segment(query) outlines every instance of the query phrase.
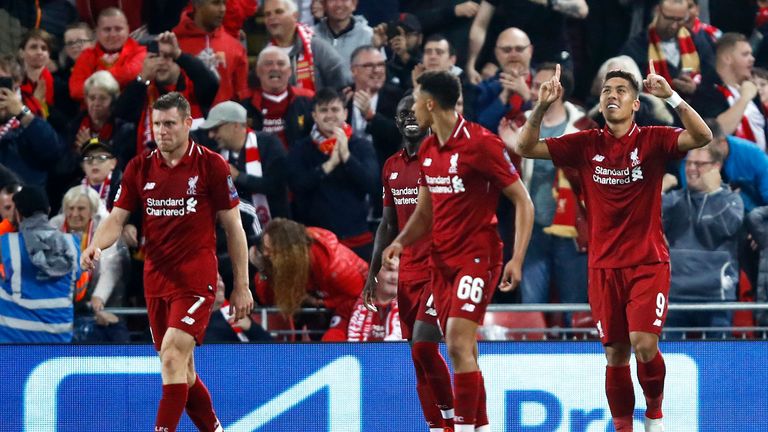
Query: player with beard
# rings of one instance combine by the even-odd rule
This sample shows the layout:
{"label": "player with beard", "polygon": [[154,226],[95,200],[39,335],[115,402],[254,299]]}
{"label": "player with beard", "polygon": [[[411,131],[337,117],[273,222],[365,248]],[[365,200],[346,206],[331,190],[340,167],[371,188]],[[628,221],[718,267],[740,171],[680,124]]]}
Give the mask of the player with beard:
{"label": "player with beard", "polygon": [[448,71],[424,72],[417,80],[414,108],[417,123],[423,129],[431,127],[434,134],[425,139],[418,152],[420,172],[418,197],[416,207],[405,226],[381,255],[385,268],[396,268],[404,249],[431,233],[430,272],[432,289],[439,321],[445,330],[446,343],[454,370],[454,427],[456,432],[490,432],[486,410],[484,382],[478,366],[477,327],[482,321],[501,272],[502,250],[495,213],[501,193],[510,199],[516,208],[514,254],[504,269],[500,289],[507,291],[519,284],[523,261],[531,234],[533,219],[533,205],[499,138],[478,125],[467,121],[454,110],[460,95],[460,81]]}
{"label": "player with beard", "polygon": [[[432,303],[432,291],[430,287],[429,256],[431,247],[429,235],[404,250],[399,262],[397,296],[402,335],[411,345],[412,357],[416,373],[417,391],[425,418],[432,432],[442,432],[453,427],[453,396],[448,367],[438,348],[442,335]],[[387,159],[382,170],[383,198],[384,204],[381,222],[377,231],[368,277],[363,294],[365,306],[375,311],[376,291],[382,289],[376,276],[381,268],[381,253],[386,245],[390,244],[403,228],[416,207],[419,184],[420,165],[417,154],[427,131],[419,126],[413,111],[414,97],[409,95],[401,99],[397,107],[395,122],[402,136],[402,150]]]}
{"label": "player with beard", "polygon": [[606,128],[585,130],[555,138],[539,139],[543,116],[552,103],[562,95],[559,64],[554,76],[540,87],[538,101],[523,129],[515,151],[523,157],[553,160],[556,166],[577,169],[584,189],[589,229],[589,302],[607,360],[605,389],[616,432],[632,431],[635,400],[629,364],[633,348],[637,362],[637,376],[646,398],[645,432],[664,432],[662,404],[666,366],[657,345],[667,313],[667,301],[670,284],[669,254],[661,223],[661,188],[667,160],[682,158],[688,150],[705,146],[712,138],[712,132],[696,111],[687,104],[653,68],[643,83],[648,92],[665,100],[679,115],[685,129],[666,127],[639,127],[634,121],[634,114],[639,108],[639,85],[632,74],[619,70],[607,72],[601,89],[599,107],[606,121]]}

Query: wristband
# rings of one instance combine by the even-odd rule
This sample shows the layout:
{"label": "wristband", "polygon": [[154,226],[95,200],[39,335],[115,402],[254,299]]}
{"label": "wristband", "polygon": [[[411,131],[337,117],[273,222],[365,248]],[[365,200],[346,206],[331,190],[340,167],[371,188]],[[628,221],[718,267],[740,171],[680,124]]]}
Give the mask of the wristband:
{"label": "wristband", "polygon": [[26,116],[32,114],[30,109],[25,105],[22,105],[20,112],[15,116],[16,120],[20,121]]}
{"label": "wristband", "polygon": [[682,97],[677,93],[678,92],[673,91],[672,95],[669,97],[665,99],[665,102],[673,108],[673,109],[678,107],[683,101]]}

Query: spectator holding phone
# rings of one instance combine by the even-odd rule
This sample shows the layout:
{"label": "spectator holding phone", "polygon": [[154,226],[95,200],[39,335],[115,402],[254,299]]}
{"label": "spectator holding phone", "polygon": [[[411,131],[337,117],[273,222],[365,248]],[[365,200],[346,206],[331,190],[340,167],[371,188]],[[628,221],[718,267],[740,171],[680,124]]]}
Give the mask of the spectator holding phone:
{"label": "spectator holding phone", "polygon": [[406,89],[410,88],[412,82],[411,73],[414,69],[421,61],[421,51],[422,39],[421,24],[414,14],[404,13],[399,15],[398,19],[389,23],[379,27],[379,34],[383,29],[386,33],[387,44],[393,54],[387,64],[387,75],[392,83]]}
{"label": "spectator holding phone", "polygon": [[289,184],[294,194],[294,215],[296,220],[308,226],[313,226],[329,230],[338,236],[340,242],[366,260],[371,258],[373,235],[368,229],[367,216],[369,212],[368,197],[380,194],[376,187],[379,168],[371,141],[354,135],[351,127],[346,121],[348,112],[340,95],[332,89],[324,88],[317,93],[312,114],[315,123],[310,136],[295,143],[290,149],[288,161],[290,174]]}
{"label": "spectator holding phone", "polygon": [[13,171],[25,184],[45,187],[48,174],[54,167],[63,150],[61,142],[52,127],[43,119],[34,115],[29,108],[23,103],[19,90],[23,77],[22,68],[14,56],[7,55],[0,57],[0,150],[0,164]]}
{"label": "spectator holding phone", "polygon": [[141,69],[146,52],[145,48],[129,37],[129,30],[126,15],[118,8],[107,8],[100,13],[97,22],[96,33],[97,43],[93,47],[83,50],[75,63],[69,82],[71,99],[82,101],[84,97],[84,84],[87,78],[99,70],[107,70],[113,75],[123,89],[137,76]]}

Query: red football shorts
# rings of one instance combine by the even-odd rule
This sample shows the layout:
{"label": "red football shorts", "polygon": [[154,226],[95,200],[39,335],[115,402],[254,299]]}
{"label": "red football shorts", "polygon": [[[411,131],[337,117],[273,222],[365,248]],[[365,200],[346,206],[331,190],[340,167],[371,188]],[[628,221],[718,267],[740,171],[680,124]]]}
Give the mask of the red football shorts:
{"label": "red football shorts", "polygon": [[434,301],[432,297],[431,282],[430,278],[416,280],[399,280],[398,285],[397,297],[402,336],[408,340],[412,339],[415,321],[421,321],[438,327],[437,314],[436,310],[433,305]]}
{"label": "red football shorts", "polygon": [[667,301],[670,284],[670,263],[656,263],[630,267],[611,269],[589,268],[589,301],[594,321],[603,344],[618,343],[629,343],[629,332],[639,331],[660,335],[667,315],[668,305]]}
{"label": "red football shorts", "polygon": [[432,278],[432,289],[440,325],[446,330],[449,317],[464,318],[482,324],[485,312],[497,285],[501,270],[501,263],[497,261],[493,262],[487,258],[477,258],[461,265],[451,266],[437,265],[433,267]]}
{"label": "red football shorts", "polygon": [[206,296],[180,293],[172,296],[147,298],[147,305],[150,328],[155,348],[159,353],[164,336],[168,328],[177,328],[193,336],[198,346],[202,344],[209,321],[211,310],[215,296],[214,292]]}

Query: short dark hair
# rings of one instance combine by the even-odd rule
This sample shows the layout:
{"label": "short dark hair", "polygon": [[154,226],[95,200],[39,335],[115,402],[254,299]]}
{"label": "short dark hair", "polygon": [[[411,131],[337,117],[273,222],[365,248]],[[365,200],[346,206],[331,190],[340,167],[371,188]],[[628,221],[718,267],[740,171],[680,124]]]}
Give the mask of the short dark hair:
{"label": "short dark hair", "polygon": [[717,42],[715,46],[716,50],[716,55],[719,56],[731,50],[740,42],[750,43],[744,34],[733,32],[728,32],[723,34],[721,38]]}
{"label": "short dark hair", "polygon": [[603,84],[612,78],[620,78],[625,80],[629,82],[631,87],[635,92],[635,96],[638,97],[640,92],[640,87],[635,77],[632,73],[622,70],[618,69],[607,72],[603,81]]}
{"label": "short dark hair", "polygon": [[344,106],[344,101],[342,97],[335,89],[328,87],[324,87],[317,91],[315,95],[314,101],[313,108],[317,107],[321,105],[326,105],[331,103],[335,101],[340,101]]}
{"label": "short dark hair", "polygon": [[[562,99],[567,100],[571,95],[573,91],[575,83],[573,74],[570,69],[561,67],[560,81],[563,88],[563,92]],[[555,72],[557,67],[557,63],[550,62],[546,62],[537,66],[536,72],[547,70]]]}
{"label": "short dark hair", "polygon": [[456,56],[456,51],[454,47],[451,43],[446,36],[440,33],[434,33],[427,37],[423,44],[422,48],[424,48],[428,42],[435,42],[446,41],[448,45],[449,49],[449,56]]}
{"label": "short dark hair", "polygon": [[29,41],[33,39],[38,39],[43,41],[46,45],[48,49],[49,53],[55,49],[55,40],[53,36],[45,30],[41,29],[37,29],[33,28],[25,33],[19,45],[19,49],[23,50],[26,46]]}
{"label": "short dark hair", "polygon": [[427,93],[434,99],[441,108],[446,109],[453,109],[461,95],[461,84],[458,78],[449,72],[445,71],[430,71],[424,73],[417,78],[417,83],[420,87],[420,91]]}
{"label": "short dark hair", "polygon": [[13,201],[20,215],[25,218],[30,217],[37,213],[44,213],[47,215],[50,210],[50,205],[45,190],[36,186],[24,186],[22,189],[13,195]]}
{"label": "short dark hair", "polygon": [[350,66],[352,66],[357,56],[363,52],[372,51],[379,51],[377,48],[372,45],[361,45],[354,49],[350,55]]}
{"label": "short dark hair", "polygon": [[190,115],[191,111],[190,105],[186,98],[180,92],[170,92],[157,99],[153,104],[152,108],[161,111],[167,111],[174,108],[177,109],[182,118],[186,118]]}

